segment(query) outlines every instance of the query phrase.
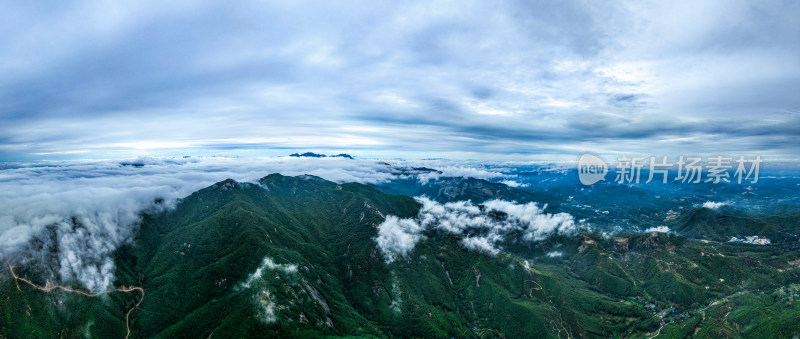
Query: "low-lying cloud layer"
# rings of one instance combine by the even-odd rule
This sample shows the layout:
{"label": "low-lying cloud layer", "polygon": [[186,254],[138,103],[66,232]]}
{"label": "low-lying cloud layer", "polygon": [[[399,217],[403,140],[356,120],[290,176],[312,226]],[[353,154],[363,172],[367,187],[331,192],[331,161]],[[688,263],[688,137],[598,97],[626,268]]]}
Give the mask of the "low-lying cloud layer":
{"label": "low-lying cloud layer", "polygon": [[[219,181],[229,178],[242,182],[252,182],[271,173],[294,175],[309,174],[339,182],[381,183],[391,179],[413,175],[399,170],[404,164],[398,160],[388,164],[373,160],[356,160],[337,158],[309,158],[278,157],[274,158],[142,158],[123,161],[65,162],[41,164],[7,164],[0,168],[0,258],[15,263],[36,263],[41,267],[49,267],[50,279],[56,281],[78,280],[91,290],[99,291],[109,287],[113,281],[114,264],[110,256],[118,246],[130,240],[142,211],[173,207],[176,200]],[[464,174],[481,174],[481,170],[448,171],[447,164],[437,162],[431,166],[451,175]],[[491,176],[505,177],[501,172]]]}
{"label": "low-lying cloud layer", "polygon": [[659,225],[661,226],[647,228],[645,231],[645,233],[650,233],[654,232],[663,233],[668,233],[671,231],[669,227],[663,225]]}
{"label": "low-lying cloud layer", "polygon": [[242,282],[241,287],[246,288],[250,288],[255,281],[261,279],[265,271],[280,271],[286,274],[293,274],[297,272],[298,268],[297,264],[278,264],[273,261],[270,257],[265,257],[262,261],[261,265],[251,274]]}
{"label": "low-lying cloud layer", "polygon": [[488,180],[490,179],[501,178],[507,176],[503,173],[479,168],[464,166],[443,166],[441,167],[437,167],[437,171],[419,174],[418,177],[419,181],[424,184],[430,181],[443,177],[469,177]]}
{"label": "low-lying cloud layer", "polygon": [[478,206],[468,201],[453,202],[441,204],[425,197],[415,198],[423,205],[417,217],[405,219],[389,216],[380,224],[376,241],[387,262],[391,262],[400,257],[407,255],[424,236],[421,232],[428,229],[437,229],[464,236],[460,243],[467,248],[495,255],[501,251],[500,245],[513,233],[524,241],[539,241],[555,234],[574,234],[578,228],[573,216],[567,213],[548,214],[543,212],[544,209],[535,203],[520,204],[501,200],[490,200]]}
{"label": "low-lying cloud layer", "polygon": [[702,204],[703,209],[704,208],[713,209],[715,210],[727,204],[724,202],[716,202],[708,201]]}

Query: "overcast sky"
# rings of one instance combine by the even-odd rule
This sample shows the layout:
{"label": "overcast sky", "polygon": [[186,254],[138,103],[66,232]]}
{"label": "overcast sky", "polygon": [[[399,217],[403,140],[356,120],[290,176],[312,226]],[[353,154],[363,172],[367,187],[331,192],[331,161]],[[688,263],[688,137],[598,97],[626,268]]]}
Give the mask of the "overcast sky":
{"label": "overcast sky", "polygon": [[649,155],[728,152],[800,159],[800,1],[692,1],[622,3],[554,1],[446,2],[309,2],[117,1],[73,2],[4,1],[0,14],[0,161],[78,158],[116,158],[143,155],[283,155],[300,150],[347,152],[364,157],[532,158],[573,158],[585,151],[607,154],[631,152]]}

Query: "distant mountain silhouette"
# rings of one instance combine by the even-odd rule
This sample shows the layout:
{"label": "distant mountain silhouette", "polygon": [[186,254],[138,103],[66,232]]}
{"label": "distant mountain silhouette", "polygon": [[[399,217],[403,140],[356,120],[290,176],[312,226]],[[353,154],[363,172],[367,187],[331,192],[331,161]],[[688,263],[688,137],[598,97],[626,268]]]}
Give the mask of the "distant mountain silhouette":
{"label": "distant mountain silhouette", "polygon": [[350,159],[354,159],[351,155],[343,153],[335,155],[328,156],[323,154],[319,154],[311,152],[306,152],[301,154],[297,153],[294,153],[289,156],[294,157],[311,157],[315,158],[334,157],[340,157]]}

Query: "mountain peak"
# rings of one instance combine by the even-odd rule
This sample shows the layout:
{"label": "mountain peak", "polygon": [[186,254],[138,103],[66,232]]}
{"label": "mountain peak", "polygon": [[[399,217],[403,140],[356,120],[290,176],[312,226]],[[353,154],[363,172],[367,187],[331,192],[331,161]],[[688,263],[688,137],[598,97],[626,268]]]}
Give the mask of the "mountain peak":
{"label": "mountain peak", "polygon": [[302,157],[321,158],[330,157],[332,158],[337,157],[350,159],[354,159],[351,155],[344,153],[342,153],[334,155],[328,155],[310,152],[306,152],[301,154],[297,153],[290,154],[290,157]]}

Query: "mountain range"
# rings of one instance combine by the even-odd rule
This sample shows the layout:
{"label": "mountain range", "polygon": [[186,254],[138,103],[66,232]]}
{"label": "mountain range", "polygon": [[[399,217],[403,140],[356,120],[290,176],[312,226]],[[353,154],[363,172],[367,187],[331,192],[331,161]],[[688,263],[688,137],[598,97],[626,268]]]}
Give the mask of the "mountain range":
{"label": "mountain range", "polygon": [[[172,208],[143,213],[135,237],[114,252],[116,292],[83,295],[78,281],[48,282],[43,264],[10,262],[0,277],[0,336],[11,338],[77,337],[185,338],[276,337],[497,337],[522,338],[631,337],[790,337],[800,335],[800,260],[795,233],[799,216],[794,210],[767,217],[699,207],[682,213],[670,226],[675,232],[620,233],[610,237],[580,226],[575,233],[555,234],[539,240],[527,240],[511,232],[497,243],[502,250],[491,254],[464,246],[465,235],[434,227],[421,229],[413,249],[391,261],[376,240],[387,219],[410,220],[419,216],[424,205],[412,196],[425,196],[441,204],[470,201],[484,211],[492,200],[514,201],[521,204],[557,200],[548,192],[531,192],[475,178],[437,178],[423,185],[412,181],[378,185],[333,182],[309,175],[291,177],[273,173],[253,183],[224,180],[183,198]],[[728,234],[749,235],[757,233],[771,235],[777,242],[771,246],[727,243]],[[557,202],[541,208],[548,213],[564,212]],[[489,218],[509,218],[498,211],[488,211]]]}

